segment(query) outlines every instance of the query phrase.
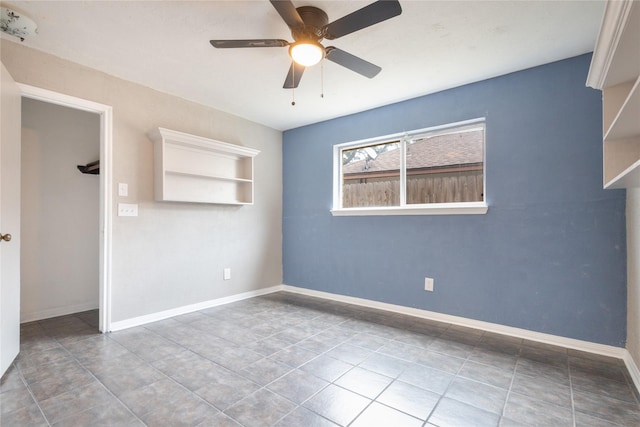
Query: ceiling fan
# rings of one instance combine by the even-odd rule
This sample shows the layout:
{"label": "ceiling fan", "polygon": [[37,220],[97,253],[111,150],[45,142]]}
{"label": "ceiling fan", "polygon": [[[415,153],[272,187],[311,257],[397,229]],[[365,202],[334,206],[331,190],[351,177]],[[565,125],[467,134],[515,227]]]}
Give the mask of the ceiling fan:
{"label": "ceiling fan", "polygon": [[218,48],[282,47],[288,47],[292,61],[283,89],[297,88],[305,68],[316,64],[325,58],[364,76],[372,79],[381,71],[380,67],[333,46],[324,47],[320,42],[324,39],[333,40],[399,15],[403,12],[398,0],[379,0],[330,23],[327,14],[320,9],[312,6],[304,6],[296,8],[290,0],[269,0],[290,29],[294,42],[280,39],[209,40],[213,47]]}

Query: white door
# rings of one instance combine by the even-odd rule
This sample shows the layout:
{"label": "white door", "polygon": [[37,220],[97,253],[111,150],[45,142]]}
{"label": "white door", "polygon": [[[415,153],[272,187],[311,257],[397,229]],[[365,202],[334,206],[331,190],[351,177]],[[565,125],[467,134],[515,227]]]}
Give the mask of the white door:
{"label": "white door", "polygon": [[4,65],[0,63],[1,67],[0,93],[0,233],[2,237],[0,241],[0,377],[7,370],[19,352],[20,328],[20,172],[21,130],[21,92]]}

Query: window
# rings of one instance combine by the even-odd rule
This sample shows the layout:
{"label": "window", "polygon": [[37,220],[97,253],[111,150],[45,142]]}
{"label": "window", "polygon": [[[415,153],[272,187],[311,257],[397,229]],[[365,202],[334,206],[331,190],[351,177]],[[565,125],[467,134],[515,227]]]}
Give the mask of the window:
{"label": "window", "polygon": [[481,214],[487,211],[485,200],[485,125],[484,118],[470,121],[367,140],[334,145],[334,215],[444,214]]}

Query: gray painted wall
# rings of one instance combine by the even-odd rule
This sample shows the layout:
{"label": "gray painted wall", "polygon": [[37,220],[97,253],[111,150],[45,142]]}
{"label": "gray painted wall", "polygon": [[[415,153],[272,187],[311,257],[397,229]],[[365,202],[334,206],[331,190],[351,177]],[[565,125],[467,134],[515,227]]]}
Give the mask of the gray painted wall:
{"label": "gray painted wall", "polygon": [[[116,322],[282,284],[281,231],[282,205],[282,132],[230,114],[154,90],[2,39],[0,52],[3,63],[17,82],[113,106],[113,154],[112,301],[112,321]],[[255,204],[251,206],[234,206],[155,202],[153,196],[153,147],[147,133],[159,126],[261,150],[255,161]],[[139,204],[139,217],[117,217],[116,212],[118,202]],[[128,183],[129,195],[124,198],[117,195],[117,183]],[[224,267],[232,268],[231,281],[222,281]]]}
{"label": "gray painted wall", "polygon": [[[626,280],[625,191],[602,190],[602,136],[600,92],[584,87],[591,55],[577,57],[345,117],[286,131],[283,138],[283,248],[284,282],[289,285],[428,310],[587,341],[624,347],[626,331]],[[490,206],[487,215],[463,216],[332,217],[332,148],[334,144],[476,118],[486,116],[486,198]],[[435,293],[424,292],[424,277],[435,277]]]}

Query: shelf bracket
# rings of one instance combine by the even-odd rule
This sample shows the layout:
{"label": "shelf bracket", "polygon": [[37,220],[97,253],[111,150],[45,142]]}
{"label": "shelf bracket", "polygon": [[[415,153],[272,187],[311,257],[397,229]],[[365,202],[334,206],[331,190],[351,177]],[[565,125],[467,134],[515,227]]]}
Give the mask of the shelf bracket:
{"label": "shelf bracket", "polygon": [[78,170],[84,174],[87,174],[98,175],[100,171],[100,161],[98,160],[93,162],[92,162],[85,165],[77,165]]}

